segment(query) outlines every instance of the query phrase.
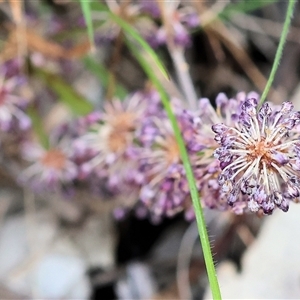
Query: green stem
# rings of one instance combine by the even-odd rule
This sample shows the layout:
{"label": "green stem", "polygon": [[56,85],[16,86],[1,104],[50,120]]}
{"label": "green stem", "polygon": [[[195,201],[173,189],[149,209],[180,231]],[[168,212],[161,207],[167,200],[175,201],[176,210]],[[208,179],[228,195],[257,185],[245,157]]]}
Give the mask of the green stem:
{"label": "green stem", "polygon": [[[217,300],[221,299],[221,295],[211,251],[206,225],[197,187],[189,157],[177,120],[172,110],[168,96],[160,80],[153,70],[153,64],[167,79],[168,75],[164,67],[155,52],[133,27],[113,13],[108,11],[106,7],[97,2],[93,2],[91,5],[92,10],[107,11],[109,17],[118,24],[130,39],[126,38],[127,45],[135,56],[148,76],[155,86],[159,93],[166,112],[171,122],[176,140],[178,144],[182,161],[184,166],[196,217],[197,226],[203,251],[205,264],[207,269],[208,277],[212,293],[213,299]],[[143,52],[152,60],[151,64],[145,60],[141,52]],[[129,40],[134,40],[139,47],[137,47]]]}
{"label": "green stem", "polygon": [[260,100],[259,105],[260,106],[263,104],[266,99],[268,93],[274,80],[282,55],[283,51],[290,25],[293,14],[294,9],[297,2],[296,0],[289,0],[286,16],[283,27],[279,43],[275,57],[271,72],[269,77],[267,83]]}
{"label": "green stem", "polygon": [[214,300],[218,300],[222,299],[215,269],[205,221],[203,211],[199,197],[199,194],[197,189],[192,167],[190,163],[189,156],[176,118],[171,107],[168,96],[163,86],[158,78],[154,73],[151,66],[144,60],[140,51],[127,41],[128,48],[129,47],[154,85],[159,93],[166,112],[170,121],[171,122],[175,137],[178,144],[182,161],[184,166],[192,200],[195,212],[198,230],[202,248],[209,281],[212,294]]}
{"label": "green stem", "polygon": [[185,169],[190,191],[191,196],[195,212],[198,230],[202,247],[210,285],[213,297],[213,299],[221,299],[221,295],[214,264],[209,240],[204,217],[203,210],[200,203],[199,194],[197,189],[192,167],[190,163],[189,156],[182,137],[176,118],[169,104],[168,97],[165,92],[163,88],[156,78],[152,78],[152,80],[159,92],[165,109],[172,125],[177,143],[178,143],[182,161]]}
{"label": "green stem", "polygon": [[94,33],[93,24],[92,20],[91,13],[90,1],[80,0],[81,7],[84,17],[87,26],[88,34],[92,50],[94,47]]}

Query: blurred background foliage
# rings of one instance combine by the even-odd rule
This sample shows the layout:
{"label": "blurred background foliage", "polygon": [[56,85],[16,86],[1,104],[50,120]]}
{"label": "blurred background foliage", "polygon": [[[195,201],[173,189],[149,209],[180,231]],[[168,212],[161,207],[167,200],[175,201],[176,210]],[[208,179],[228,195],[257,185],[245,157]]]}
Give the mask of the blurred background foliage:
{"label": "blurred background foliage", "polygon": [[[164,7],[158,5],[162,14],[147,9],[148,1],[62,1],[0,1],[0,57],[1,65],[17,61],[19,72],[27,83],[21,86],[20,96],[28,100],[23,110],[31,119],[33,131],[29,134],[30,140],[37,141],[46,149],[50,149],[53,129],[73,121],[103,107],[105,102],[117,98],[124,100],[131,92],[152,90],[155,79],[164,89],[170,98],[185,99],[189,107],[195,98],[206,97],[213,101],[220,92],[233,96],[240,91],[262,93],[271,69],[281,32],[287,5],[286,1],[273,0],[241,1],[174,1],[170,11],[163,13]],[[64,194],[45,191],[36,194],[27,186],[17,180],[20,170],[25,167],[19,146],[24,137],[21,132],[10,135],[1,132],[0,179],[0,219],[1,223],[0,242],[0,297],[10,299],[38,298],[53,299],[182,299],[186,298],[203,299],[207,283],[202,251],[197,242],[197,228],[193,222],[186,221],[182,213],[170,219],[166,218],[156,224],[148,218],[141,219],[131,210],[121,219],[115,217],[118,206],[124,199],[112,201],[110,193],[103,188],[101,195],[92,192],[82,183],[76,196],[71,198]],[[229,212],[218,212],[207,210],[206,215],[209,233],[214,241],[215,260],[219,262],[230,260],[238,270],[243,270],[242,255],[255,241],[264,220],[254,215],[236,216]],[[293,100],[298,110],[300,50],[299,8],[297,7],[286,45],[284,56],[269,95],[269,100],[278,104],[288,99]],[[158,30],[179,23],[187,31],[177,36],[158,36]],[[189,24],[190,19],[178,22],[186,7],[196,18],[193,24]],[[189,76],[192,90],[185,86],[182,70]],[[140,35],[151,45],[145,44]]]}

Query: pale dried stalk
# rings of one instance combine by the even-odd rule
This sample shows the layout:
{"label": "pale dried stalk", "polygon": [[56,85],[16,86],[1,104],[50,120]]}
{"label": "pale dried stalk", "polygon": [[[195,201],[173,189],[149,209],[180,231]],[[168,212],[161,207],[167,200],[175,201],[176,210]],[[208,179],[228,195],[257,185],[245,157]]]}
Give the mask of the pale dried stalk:
{"label": "pale dried stalk", "polygon": [[167,47],[173,61],[178,81],[184,96],[185,97],[190,109],[196,109],[197,107],[198,98],[189,72],[189,67],[185,59],[184,54],[184,48],[174,44],[174,34],[172,26],[170,22],[172,18],[170,15],[171,12],[167,10],[166,6],[164,1],[158,0],[156,1],[160,9],[162,16],[163,23],[166,29],[167,33]]}

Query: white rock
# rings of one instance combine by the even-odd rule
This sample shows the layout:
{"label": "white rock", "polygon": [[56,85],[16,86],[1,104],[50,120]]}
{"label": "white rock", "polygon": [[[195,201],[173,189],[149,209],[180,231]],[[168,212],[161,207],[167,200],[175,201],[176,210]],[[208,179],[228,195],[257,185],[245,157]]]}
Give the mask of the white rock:
{"label": "white rock", "polygon": [[34,221],[28,222],[23,215],[8,218],[0,229],[0,279],[3,284],[15,293],[25,295],[30,298],[67,299],[73,298],[88,299],[90,292],[90,287],[88,279],[85,274],[87,267],[84,260],[70,238],[61,234],[58,229],[55,218],[48,210],[43,212],[37,212],[34,217]]}
{"label": "white rock", "polygon": [[[300,291],[300,229],[300,205],[292,204],[288,213],[284,213],[278,210],[271,216],[265,218],[267,218],[256,241],[247,250],[242,260],[242,272],[238,274],[232,263],[227,262],[221,263],[218,268],[217,272],[223,299],[299,299]],[[205,299],[212,299],[209,290],[206,294]]]}
{"label": "white rock", "polygon": [[126,272],[126,277],[119,280],[116,287],[118,298],[123,300],[132,299],[150,299],[156,293],[157,289],[152,275],[149,266],[144,263],[140,262],[132,262],[127,265]]}
{"label": "white rock", "polygon": [[115,262],[115,250],[116,244],[115,237],[116,235],[114,231],[113,221],[112,217],[108,214],[103,214],[100,216],[98,215],[90,218],[86,223],[82,229],[83,230],[78,231],[74,237],[77,245],[79,245],[79,249],[81,250],[83,256],[87,263],[90,268],[95,267],[100,267],[103,269],[109,269],[113,267]]}
{"label": "white rock", "polygon": [[86,299],[90,292],[89,289],[89,284],[85,275],[85,266],[82,260],[76,256],[66,255],[58,253],[52,253],[45,256],[38,265],[33,275],[34,279],[33,281],[36,288],[34,293],[40,297],[45,297],[51,299],[59,299],[63,298],[72,299],[76,298],[79,299]]}

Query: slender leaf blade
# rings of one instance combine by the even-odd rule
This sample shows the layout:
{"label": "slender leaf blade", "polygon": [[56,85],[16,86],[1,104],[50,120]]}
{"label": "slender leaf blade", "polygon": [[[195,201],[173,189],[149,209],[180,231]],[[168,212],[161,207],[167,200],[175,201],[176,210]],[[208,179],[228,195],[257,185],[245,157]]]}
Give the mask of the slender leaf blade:
{"label": "slender leaf blade", "polygon": [[160,60],[155,52],[151,47],[140,35],[135,28],[134,28],[124,20],[108,10],[108,8],[103,5],[102,4],[97,2],[93,2],[90,7],[94,10],[102,11],[106,10],[108,14],[108,18],[109,16],[114,22],[118,24],[128,37],[131,37],[138,42],[141,46],[152,58],[154,62],[157,66],[165,78],[169,79],[168,73],[166,69]]}
{"label": "slender leaf blade", "polygon": [[215,269],[207,231],[204,216],[199,197],[199,194],[196,186],[196,182],[190,162],[188,153],[176,118],[173,112],[166,92],[160,81],[151,70],[152,68],[134,46],[128,42],[127,44],[138,60],[146,73],[149,77],[159,93],[166,112],[172,125],[175,137],[178,144],[182,161],[185,169],[196,217],[199,235],[203,252],[209,280],[211,287],[213,299],[221,299],[221,295]]}
{"label": "slender leaf blade", "polygon": [[37,136],[41,144],[45,149],[49,149],[50,143],[49,144],[49,139],[45,131],[42,119],[33,106],[31,106],[27,108],[27,113],[31,119],[32,125],[33,130]]}
{"label": "slender leaf blade", "polygon": [[280,0],[271,0],[265,1],[267,0],[250,1],[246,0],[248,1],[243,1],[236,3],[227,5],[224,9],[224,10],[219,13],[219,17],[221,18],[225,18],[230,19],[231,15],[237,13],[247,13],[264,7],[273,3],[275,3],[279,1]]}
{"label": "slender leaf blade", "polygon": [[70,86],[63,78],[58,75],[50,73],[44,70],[39,68],[35,68],[35,72],[38,78],[39,78],[51,89],[56,93],[60,101],[66,104],[71,110],[74,114],[79,115],[85,115],[89,113],[93,110],[93,105],[81,95]]}
{"label": "slender leaf blade", "polygon": [[[83,60],[84,63],[87,69],[88,69],[95,75],[96,75],[99,80],[104,87],[107,88],[109,81],[109,71],[101,64],[95,61],[92,57],[88,56],[86,56]],[[126,90],[122,85],[118,84],[116,85],[115,94],[116,94],[118,98],[123,99],[127,96],[128,92]]]}
{"label": "slender leaf blade", "polygon": [[93,48],[94,46],[94,32],[92,18],[91,14],[90,1],[88,0],[80,0],[80,2],[82,10],[87,27],[89,39],[92,46]]}
{"label": "slender leaf blade", "polygon": [[[213,297],[215,299],[221,299],[221,295],[213,261],[212,255],[202,208],[200,202],[199,196],[194,175],[189,159],[188,153],[183,140],[177,120],[173,112],[168,99],[168,96],[163,87],[160,81],[152,70],[152,68],[143,57],[136,47],[132,43],[130,39],[134,40],[148,55],[150,55],[164,76],[164,77],[168,78],[166,70],[158,57],[154,51],[132,26],[109,11],[109,16],[120,26],[127,35],[127,44],[129,48],[135,56],[154,85],[157,89],[161,97],[162,102],[172,125],[177,143],[179,147],[182,160],[185,169],[191,195],[195,211],[199,234],[203,251],[209,279],[211,286]],[[97,8],[103,10],[103,5],[99,5],[99,3],[93,3],[93,9]]]}

